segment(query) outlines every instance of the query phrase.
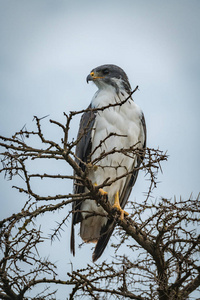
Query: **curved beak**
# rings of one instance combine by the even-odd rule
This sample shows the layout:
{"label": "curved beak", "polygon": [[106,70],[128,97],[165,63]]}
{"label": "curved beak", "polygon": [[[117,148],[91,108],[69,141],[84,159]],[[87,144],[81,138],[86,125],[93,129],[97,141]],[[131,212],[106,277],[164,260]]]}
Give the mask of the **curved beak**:
{"label": "curved beak", "polygon": [[87,83],[88,83],[88,82],[93,80],[93,76],[92,78],[91,74],[89,74],[86,79]]}

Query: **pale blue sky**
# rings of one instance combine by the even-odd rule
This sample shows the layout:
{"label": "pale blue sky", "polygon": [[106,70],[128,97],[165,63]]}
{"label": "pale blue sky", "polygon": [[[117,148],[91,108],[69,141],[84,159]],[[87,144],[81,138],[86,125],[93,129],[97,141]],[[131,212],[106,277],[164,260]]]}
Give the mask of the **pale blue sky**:
{"label": "pale blue sky", "polygon": [[[21,129],[25,123],[29,127],[33,126],[32,119],[34,114],[40,117],[50,114],[50,118],[63,121],[63,111],[76,110],[87,107],[95,91],[95,86],[86,84],[86,77],[91,69],[105,63],[110,63],[118,65],[123,68],[129,77],[133,89],[138,84],[140,91],[134,95],[134,100],[143,110],[146,119],[148,135],[147,145],[156,149],[158,145],[161,150],[168,151],[169,161],[163,163],[163,173],[159,177],[160,183],[154,193],[155,197],[170,197],[182,195],[185,200],[193,192],[194,196],[198,195],[200,185],[199,172],[200,165],[199,160],[199,130],[200,124],[199,117],[200,103],[199,98],[200,76],[199,60],[200,46],[200,1],[196,0],[164,1],[154,0],[94,1],[35,1],[4,1],[0,0],[0,99],[1,103],[0,120],[1,134],[8,136]],[[69,253],[69,240],[68,227],[60,244],[52,244],[55,260],[60,260],[62,265],[70,260],[79,266],[82,256],[87,262],[91,261],[91,246],[87,245],[77,251],[76,260]],[[4,206],[0,216],[5,216],[21,207],[21,194],[11,190],[11,186],[17,182],[7,182],[1,176],[0,186],[1,200]],[[132,200],[143,201],[147,185],[142,171],[132,194]],[[45,121],[45,127],[49,137],[57,138],[57,131]],[[70,137],[75,137],[78,129],[78,123],[74,122]],[[103,258],[112,255],[112,249],[108,247]],[[55,227],[45,221],[46,229]],[[41,185],[42,194],[48,188]],[[56,248],[60,255],[54,254]],[[71,184],[66,189],[71,190]]]}

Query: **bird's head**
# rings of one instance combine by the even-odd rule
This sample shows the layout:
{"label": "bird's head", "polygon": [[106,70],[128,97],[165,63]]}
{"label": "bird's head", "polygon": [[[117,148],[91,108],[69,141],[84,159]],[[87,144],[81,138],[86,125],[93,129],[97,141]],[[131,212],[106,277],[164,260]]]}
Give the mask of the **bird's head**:
{"label": "bird's head", "polygon": [[119,67],[115,65],[110,64],[106,64],[93,69],[87,77],[87,84],[89,81],[93,81],[100,90],[109,86],[113,86],[116,90],[117,93],[118,91],[123,89],[128,93],[132,92],[131,91],[131,87],[127,76],[125,72]]}

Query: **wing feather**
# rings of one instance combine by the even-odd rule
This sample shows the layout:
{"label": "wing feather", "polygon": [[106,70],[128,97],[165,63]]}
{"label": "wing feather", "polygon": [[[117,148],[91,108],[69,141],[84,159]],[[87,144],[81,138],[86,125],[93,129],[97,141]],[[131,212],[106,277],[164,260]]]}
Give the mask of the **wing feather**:
{"label": "wing feather", "polygon": [[106,224],[102,229],[100,235],[100,237],[97,243],[94,251],[92,257],[94,263],[102,254],[107,245],[115,227],[115,222],[111,220],[108,220]]}
{"label": "wing feather", "polygon": [[[79,130],[77,138],[78,142],[79,141],[76,147],[76,151],[75,153],[77,158],[75,160],[77,164],[81,167],[84,172],[85,168],[85,165],[83,164],[89,162],[87,161],[88,157],[91,152],[91,135],[95,119],[95,113],[92,111],[86,111],[82,116],[80,121]],[[81,202],[83,201],[79,200],[72,203],[72,212],[73,210],[72,217],[71,238],[71,251],[75,256],[75,246],[74,229],[74,225],[77,223],[81,222],[82,218],[80,211]],[[81,185],[77,185],[78,181],[74,181],[74,193],[79,194],[83,193],[85,191],[85,187]]]}

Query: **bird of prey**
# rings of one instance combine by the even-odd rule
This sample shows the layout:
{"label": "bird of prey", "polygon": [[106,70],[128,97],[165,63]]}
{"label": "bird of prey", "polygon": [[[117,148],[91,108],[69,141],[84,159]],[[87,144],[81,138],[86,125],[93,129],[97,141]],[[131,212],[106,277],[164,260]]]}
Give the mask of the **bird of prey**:
{"label": "bird of prey", "polygon": [[[100,189],[101,193],[106,194],[108,202],[120,211],[122,220],[127,213],[123,209],[127,202],[133,186],[137,178],[138,173],[138,169],[143,159],[143,150],[146,146],[146,127],[143,112],[133,100],[131,96],[131,87],[127,75],[120,67],[110,64],[106,64],[93,69],[87,77],[87,83],[90,81],[94,82],[98,89],[93,98],[88,108],[81,118],[76,149],[76,161],[83,171],[87,170],[87,175],[94,185],[100,185],[108,178],[114,182]],[[96,261],[102,254],[109,240],[116,225],[114,221],[106,217],[104,209],[94,199],[87,199],[85,200],[77,200],[73,205],[72,227],[71,236],[71,252],[75,255],[74,225],[80,222],[80,236],[87,243],[92,242],[97,243],[93,255],[93,261]],[[77,195],[88,191],[80,182],[75,181],[74,191]]]}

